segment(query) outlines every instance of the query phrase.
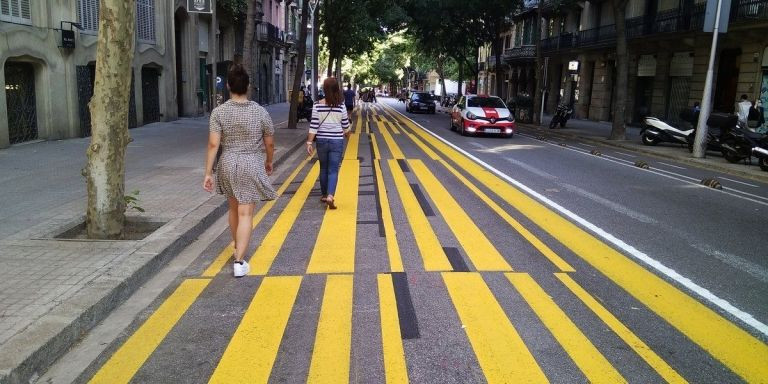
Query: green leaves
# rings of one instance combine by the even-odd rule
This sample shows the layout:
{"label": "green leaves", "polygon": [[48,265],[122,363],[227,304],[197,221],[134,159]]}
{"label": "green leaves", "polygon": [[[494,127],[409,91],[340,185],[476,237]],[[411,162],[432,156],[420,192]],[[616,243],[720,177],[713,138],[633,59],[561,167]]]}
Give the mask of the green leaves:
{"label": "green leaves", "polygon": [[130,210],[132,209],[137,211],[141,213],[145,213],[145,209],[138,205],[140,202],[138,196],[140,192],[139,190],[133,190],[130,194],[122,196],[125,202],[126,210]]}

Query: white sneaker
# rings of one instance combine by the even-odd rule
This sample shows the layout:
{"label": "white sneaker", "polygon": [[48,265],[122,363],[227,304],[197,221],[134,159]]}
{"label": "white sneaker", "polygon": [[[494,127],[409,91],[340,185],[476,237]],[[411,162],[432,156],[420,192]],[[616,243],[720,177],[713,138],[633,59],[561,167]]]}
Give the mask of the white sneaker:
{"label": "white sneaker", "polygon": [[236,263],[236,261],[233,265],[234,275],[234,277],[240,277],[244,276],[248,274],[250,270],[250,268],[249,264],[245,261],[243,261],[242,264]]}

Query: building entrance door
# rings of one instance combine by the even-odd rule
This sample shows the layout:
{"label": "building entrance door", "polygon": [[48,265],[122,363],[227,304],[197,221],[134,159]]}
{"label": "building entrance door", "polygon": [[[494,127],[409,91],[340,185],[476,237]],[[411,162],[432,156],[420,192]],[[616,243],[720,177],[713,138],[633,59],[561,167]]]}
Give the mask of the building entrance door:
{"label": "building entrance door", "polygon": [[680,118],[680,114],[684,109],[692,107],[687,105],[688,99],[690,92],[690,77],[670,77],[669,88],[669,94],[666,114],[668,121],[675,123],[679,122]]}
{"label": "building entrance door", "polygon": [[29,63],[13,62],[7,62],[4,69],[6,85],[5,86],[10,144],[14,144],[37,139],[38,135],[36,108],[35,78],[33,65]]}
{"label": "building entrance door", "polygon": [[717,81],[715,87],[715,91],[713,109],[716,112],[733,113],[737,99],[737,88],[740,69],[741,53],[741,49],[728,49],[722,51],[719,58]]}
{"label": "building entrance door", "polygon": [[159,71],[154,68],[143,68],[141,73],[142,77],[142,95],[143,117],[143,123],[148,124],[154,122],[160,121],[159,79]]}

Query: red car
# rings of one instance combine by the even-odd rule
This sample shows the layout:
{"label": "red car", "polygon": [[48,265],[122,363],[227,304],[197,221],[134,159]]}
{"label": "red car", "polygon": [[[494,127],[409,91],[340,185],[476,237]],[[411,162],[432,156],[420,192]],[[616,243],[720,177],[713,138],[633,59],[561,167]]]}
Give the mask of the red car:
{"label": "red car", "polygon": [[486,134],[492,134],[503,135],[507,137],[512,137],[515,130],[515,122],[513,116],[501,98],[495,96],[479,95],[464,95],[453,108],[451,114],[451,130],[458,130],[463,135]]}

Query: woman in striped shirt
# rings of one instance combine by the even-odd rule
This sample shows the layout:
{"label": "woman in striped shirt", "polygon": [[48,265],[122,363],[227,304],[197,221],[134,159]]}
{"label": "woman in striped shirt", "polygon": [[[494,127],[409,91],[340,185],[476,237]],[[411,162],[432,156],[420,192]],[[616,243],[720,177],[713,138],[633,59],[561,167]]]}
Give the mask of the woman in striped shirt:
{"label": "woman in striped shirt", "polygon": [[348,115],[344,105],[344,100],[339,84],[335,78],[331,77],[324,80],[323,87],[325,98],[314,104],[307,142],[307,151],[310,156],[314,150],[313,143],[316,138],[317,151],[320,167],[321,201],[325,202],[330,209],[336,209],[334,198],[338,180],[338,175],[342,156],[344,140],[350,133],[350,124]]}

